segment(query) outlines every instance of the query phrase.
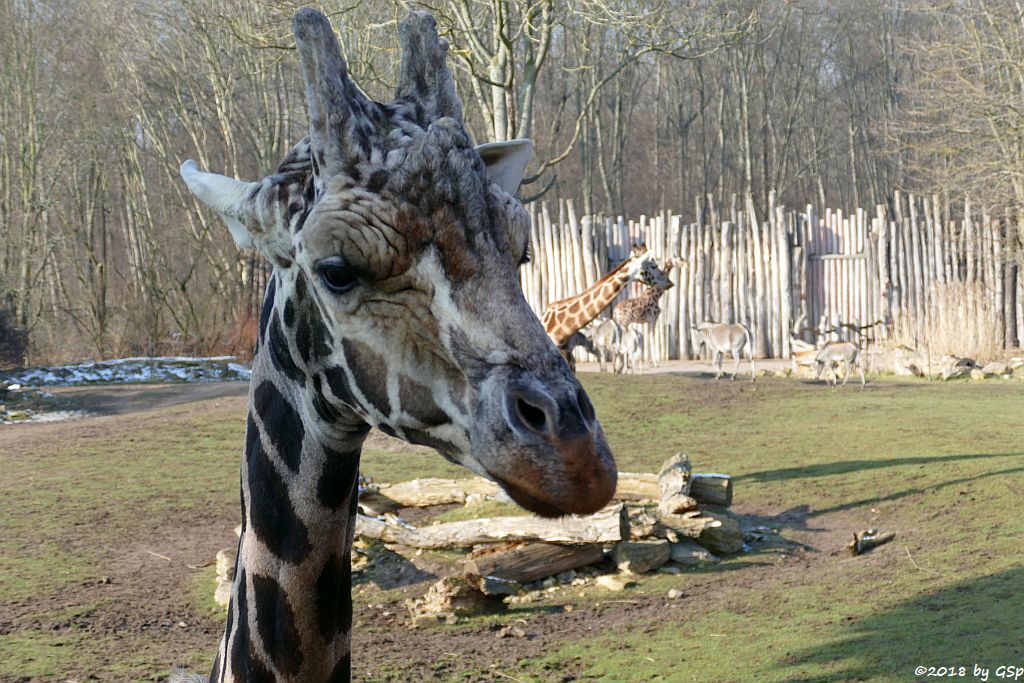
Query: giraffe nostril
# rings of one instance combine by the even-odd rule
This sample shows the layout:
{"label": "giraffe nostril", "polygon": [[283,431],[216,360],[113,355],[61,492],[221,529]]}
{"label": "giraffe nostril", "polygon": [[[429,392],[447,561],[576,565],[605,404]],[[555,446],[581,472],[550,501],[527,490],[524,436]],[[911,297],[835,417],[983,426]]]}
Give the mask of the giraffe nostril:
{"label": "giraffe nostril", "polygon": [[577,393],[577,400],[582,416],[586,422],[593,422],[596,418],[596,414],[593,406],[588,396],[581,386]]}
{"label": "giraffe nostril", "polygon": [[520,396],[515,400],[515,407],[517,415],[524,425],[536,432],[543,433],[548,431],[548,422],[546,413],[543,409],[530,403]]}

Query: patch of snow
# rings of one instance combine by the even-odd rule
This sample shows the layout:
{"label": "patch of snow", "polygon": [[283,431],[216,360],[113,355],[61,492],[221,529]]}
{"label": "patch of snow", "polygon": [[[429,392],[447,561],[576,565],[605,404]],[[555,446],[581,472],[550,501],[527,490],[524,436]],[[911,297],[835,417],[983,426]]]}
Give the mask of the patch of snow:
{"label": "patch of snow", "polygon": [[76,410],[58,410],[42,412],[26,411],[28,416],[21,419],[14,420],[0,419],[0,424],[10,425],[45,422],[55,422],[72,420],[84,418],[92,414],[86,411]]}
{"label": "patch of snow", "polygon": [[108,360],[61,366],[32,368],[10,371],[2,378],[10,382],[32,387],[51,386],[66,386],[90,384],[177,382],[246,381],[250,379],[250,367],[232,356],[220,356],[207,358],[181,357],[129,358]]}

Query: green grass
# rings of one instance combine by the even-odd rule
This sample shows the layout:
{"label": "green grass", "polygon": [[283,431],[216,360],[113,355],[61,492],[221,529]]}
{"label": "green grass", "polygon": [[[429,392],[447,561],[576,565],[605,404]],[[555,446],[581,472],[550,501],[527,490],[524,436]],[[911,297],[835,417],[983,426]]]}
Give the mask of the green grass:
{"label": "green grass", "polygon": [[[665,458],[681,449],[689,454],[697,471],[727,472],[735,477],[734,509],[756,523],[781,528],[781,538],[810,547],[790,572],[779,548],[765,549],[678,576],[647,577],[626,595],[660,595],[675,585],[687,591],[694,607],[672,620],[654,610],[627,626],[603,627],[596,613],[594,637],[556,639],[554,646],[505,670],[526,681],[561,680],[554,672],[576,671],[582,681],[914,681],[914,665],[1024,664],[1024,598],[1024,518],[1018,512],[1024,486],[1024,383],[875,381],[864,390],[833,391],[795,381],[722,382],[665,376],[583,375],[582,380],[594,402],[621,470],[654,472]],[[120,550],[109,539],[143,534],[154,523],[236,515],[244,415],[237,405],[200,404],[124,418],[109,430],[69,424],[67,438],[33,443],[0,455],[0,679],[65,680],[67,671],[99,671],[102,680],[150,680],[166,672],[169,656],[157,633],[98,635],[72,629],[54,631],[46,625],[67,620],[60,601],[103,576]],[[439,456],[368,450],[362,457],[362,471],[381,483],[429,476],[460,477],[468,474]],[[871,526],[898,532],[894,542],[858,559],[839,551],[846,534]],[[195,573],[180,590],[194,596],[196,614],[220,622],[212,607],[212,567]],[[489,504],[477,509],[453,509],[443,519],[516,512],[513,507]],[[212,658],[215,636],[206,651],[177,653],[182,663]],[[483,673],[454,665],[445,670],[450,681]],[[401,662],[379,662],[401,673]]]}
{"label": "green grass", "polygon": [[[735,475],[737,509],[759,512],[767,523],[783,526],[783,535],[815,543],[814,528],[843,515],[850,533],[874,525],[898,532],[896,541],[863,558],[830,555],[804,572],[786,573],[776,581],[769,573],[755,586],[725,587],[724,595],[684,620],[668,623],[654,617],[627,630],[617,629],[598,637],[568,642],[539,661],[522,661],[522,680],[548,680],[549,672],[575,667],[586,681],[914,681],[914,666],[995,666],[1024,661],[1024,599],[1019,591],[1024,575],[1024,520],[1016,509],[1024,487],[1024,392],[1018,383],[877,383],[864,392],[795,391],[772,381],[728,391],[715,402],[704,401],[699,386],[667,378],[649,378],[646,398],[628,390],[620,377],[593,377],[587,382],[622,469],[647,469],[673,450],[686,450],[699,470],[725,471]],[[686,588],[692,574],[648,583],[646,590],[658,592],[670,583]],[[796,512],[788,517],[771,515],[772,510]]]}
{"label": "green grass", "polygon": [[112,533],[134,533],[143,524],[223,504],[237,495],[237,474],[244,423],[234,411],[210,411],[209,417],[178,408],[167,413],[176,417],[167,428],[155,415],[144,415],[107,433],[91,434],[88,438],[54,439],[31,450],[3,456],[0,483],[4,493],[0,503],[0,601],[23,599],[64,588],[101,575],[100,557],[110,551],[105,539]]}
{"label": "green grass", "polygon": [[[237,479],[245,419],[236,409],[217,408],[211,402],[198,410],[187,406],[105,422],[103,428],[89,427],[87,423],[70,423],[61,439],[18,438],[20,427],[8,427],[2,436],[13,439],[0,457],[0,622],[0,680],[65,681],[72,672],[96,673],[103,680],[161,680],[170,668],[167,649],[157,632],[98,634],[52,606],[90,601],[103,590],[97,588],[126,551],[137,550],[153,527],[237,508]],[[209,657],[205,654],[181,661],[203,661]]]}

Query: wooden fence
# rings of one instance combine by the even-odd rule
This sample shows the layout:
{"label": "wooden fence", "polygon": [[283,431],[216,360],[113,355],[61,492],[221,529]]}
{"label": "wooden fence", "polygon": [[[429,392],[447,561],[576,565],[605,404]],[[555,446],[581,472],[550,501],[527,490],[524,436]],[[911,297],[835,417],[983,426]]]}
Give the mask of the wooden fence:
{"label": "wooden fence", "polygon": [[[1009,223],[973,209],[968,200],[956,206],[959,218],[936,197],[925,199],[895,195],[892,212],[880,204],[872,214],[860,208],[848,214],[830,208],[819,215],[811,205],[798,212],[772,203],[765,218],[758,220],[751,201],[742,209],[734,204],[727,214],[697,211],[713,216],[708,223],[687,224],[670,211],[634,220],[597,216],[576,217],[572,201],[560,201],[555,217],[546,203],[531,205],[533,260],[521,269],[521,281],[528,302],[540,316],[549,303],[579,293],[627,256],[633,242],[642,241],[659,258],[684,257],[687,263],[669,275],[676,285],[661,298],[663,312],[651,341],[656,359],[694,358],[690,327],[703,320],[741,322],[750,328],[757,357],[789,357],[793,327],[801,338],[853,339],[865,347],[883,340],[941,353],[982,354],[987,350],[1014,346],[1024,341],[1024,289],[1018,257],[1021,248],[1005,229]],[[641,285],[632,285],[619,299],[636,295]]]}

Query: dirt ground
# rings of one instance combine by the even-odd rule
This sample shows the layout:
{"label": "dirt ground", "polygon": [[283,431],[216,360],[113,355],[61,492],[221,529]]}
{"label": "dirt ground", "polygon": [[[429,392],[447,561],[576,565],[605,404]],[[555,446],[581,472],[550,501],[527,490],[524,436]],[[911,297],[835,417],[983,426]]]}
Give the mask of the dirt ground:
{"label": "dirt ground", "polygon": [[[664,618],[684,622],[710,607],[734,603],[740,611],[762,584],[788,582],[815,572],[823,582],[836,568],[836,557],[851,528],[861,528],[860,513],[839,512],[814,517],[814,528],[807,528],[806,511],[770,509],[747,505],[737,509],[749,527],[761,525],[787,529],[790,541],[773,547],[772,536],[732,570],[688,573],[684,597],[670,601],[663,592],[633,591],[580,601],[568,592],[522,612],[525,638],[497,638],[501,624],[491,619],[432,630],[411,630],[405,626],[406,612],[401,600],[424,592],[439,569],[425,561],[400,582],[386,576],[387,564],[367,573],[357,590],[363,607],[356,615],[354,674],[355,680],[452,680],[455,672],[478,670],[469,680],[508,680],[507,667],[558,644],[589,637],[596,631],[652,627]],[[225,531],[238,523],[237,505],[170,515],[144,533],[111,531],[99,579],[49,599],[43,606],[37,599],[6,605],[0,617],[0,635],[25,630],[60,631],[68,629],[94,637],[152,636],[166,653],[213,652],[223,623],[213,614],[197,614],[195,594],[184,589],[225,544]],[[158,431],[167,419],[161,410],[196,402],[244,413],[247,386],[241,382],[184,385],[68,388],[54,391],[68,406],[92,412],[95,417],[60,423],[27,424],[0,430],[0,449],[33,449],[33,444],[60,438],[70,444],[88,441],[90,437],[145,428]],[[708,383],[707,401],[726,399],[728,383]],[[409,448],[376,434],[374,448]],[[578,671],[551,672],[551,680],[577,680]],[[56,614],[45,623],[25,622],[27,614]],[[77,535],[68,528],[66,542],[74,548]],[[81,613],[72,607],[86,604],[97,606]],[[390,589],[376,602],[380,585]],[[883,558],[866,558],[866,562],[885,562]],[[138,417],[127,423],[127,414]]]}

